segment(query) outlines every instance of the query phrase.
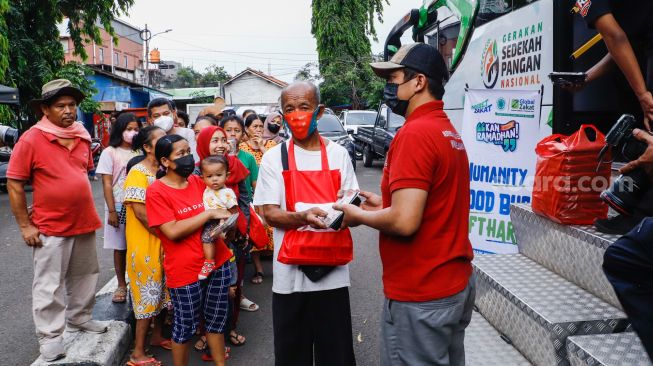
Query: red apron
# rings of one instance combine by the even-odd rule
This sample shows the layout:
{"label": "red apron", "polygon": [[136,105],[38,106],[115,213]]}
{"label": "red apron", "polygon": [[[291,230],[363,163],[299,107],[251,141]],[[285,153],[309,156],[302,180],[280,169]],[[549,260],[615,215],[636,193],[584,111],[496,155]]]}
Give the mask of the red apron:
{"label": "red apron", "polygon": [[[307,226],[296,229],[287,230],[282,243],[278,257],[279,262],[290,265],[317,265],[334,266],[345,265],[353,260],[353,243],[349,229],[335,231],[331,229],[316,229]],[[284,168],[283,175],[285,187],[286,207],[287,212],[301,212],[313,207],[318,207],[327,210],[337,201],[337,194],[341,186],[341,174],[339,169],[330,171],[324,142],[320,138],[321,162],[321,170],[311,171],[301,171],[297,170],[294,151],[294,144],[291,139],[288,148],[288,166]],[[282,156],[286,153],[282,150]]]}

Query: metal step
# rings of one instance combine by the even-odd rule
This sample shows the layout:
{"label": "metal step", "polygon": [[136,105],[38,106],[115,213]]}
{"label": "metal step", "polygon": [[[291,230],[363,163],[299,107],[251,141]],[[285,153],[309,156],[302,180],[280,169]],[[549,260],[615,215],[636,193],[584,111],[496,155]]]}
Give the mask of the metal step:
{"label": "metal step", "polygon": [[519,253],[505,255],[482,255],[475,258],[473,263],[477,278],[477,289],[476,304],[481,314],[500,332],[510,339],[514,347],[530,361],[537,365],[569,365],[565,345],[567,337],[575,335],[600,334],[620,332],[627,328],[627,320],[623,312]]}
{"label": "metal step", "polygon": [[465,332],[465,365],[470,366],[528,366],[532,365],[526,358],[504,340],[501,336],[483,316],[476,311],[473,311],[472,320]]}
{"label": "metal step", "polygon": [[514,226],[519,252],[535,261],[616,307],[622,308],[612,287],[602,271],[603,256],[606,250],[619,236],[600,233],[591,226],[573,226],[557,224],[546,218],[533,213],[531,206],[521,205],[512,205],[511,210],[511,220]]}
{"label": "metal step", "polygon": [[643,347],[641,342],[635,333],[628,332],[626,333],[599,335],[569,337],[567,341],[567,348],[570,362],[572,366],[586,366],[590,365],[617,366],[625,365],[634,366],[648,366],[653,365]]}

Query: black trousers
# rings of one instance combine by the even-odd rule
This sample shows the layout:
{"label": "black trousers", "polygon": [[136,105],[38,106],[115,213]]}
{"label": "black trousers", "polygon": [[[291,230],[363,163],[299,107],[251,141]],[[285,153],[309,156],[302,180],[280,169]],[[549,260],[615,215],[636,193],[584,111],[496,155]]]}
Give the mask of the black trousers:
{"label": "black trousers", "polygon": [[653,217],[647,217],[631,231],[619,239],[607,249],[604,258],[603,269],[608,279],[614,288],[618,298],[649,356],[653,359]]}
{"label": "black trousers", "polygon": [[281,294],[273,293],[273,318],[275,366],[350,366],[355,365],[353,346],[351,316],[348,287],[333,290],[287,294]]}

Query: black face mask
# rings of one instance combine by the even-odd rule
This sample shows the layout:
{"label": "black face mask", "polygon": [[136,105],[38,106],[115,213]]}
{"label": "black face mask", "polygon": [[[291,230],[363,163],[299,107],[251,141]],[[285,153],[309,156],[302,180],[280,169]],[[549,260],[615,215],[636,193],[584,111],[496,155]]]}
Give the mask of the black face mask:
{"label": "black face mask", "polygon": [[193,156],[189,154],[183,157],[177,159],[172,161],[176,164],[174,171],[179,175],[185,178],[189,177],[193,172],[195,168],[195,162]]}
{"label": "black face mask", "polygon": [[405,84],[411,80],[408,80],[401,84],[391,83],[386,83],[384,90],[383,96],[385,103],[391,110],[394,113],[401,116],[405,116],[410,100],[415,94],[407,100],[403,100],[399,99],[397,94],[399,86]]}
{"label": "black face mask", "polygon": [[271,133],[275,134],[279,132],[281,127],[280,125],[272,124],[268,124],[267,128]]}

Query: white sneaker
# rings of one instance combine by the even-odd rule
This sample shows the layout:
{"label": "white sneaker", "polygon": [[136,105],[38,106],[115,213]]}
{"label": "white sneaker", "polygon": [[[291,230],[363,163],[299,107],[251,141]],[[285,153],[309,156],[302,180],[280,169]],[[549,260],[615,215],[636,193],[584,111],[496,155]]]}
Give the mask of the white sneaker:
{"label": "white sneaker", "polygon": [[62,341],[55,341],[53,342],[47,343],[40,345],[40,353],[42,358],[47,362],[52,362],[63,358],[66,356],[64,347]]}
{"label": "white sneaker", "polygon": [[83,331],[89,333],[101,334],[107,332],[108,328],[104,323],[94,320],[90,320],[86,322],[78,325],[74,325],[69,323],[68,322],[66,331],[71,332],[76,332]]}

